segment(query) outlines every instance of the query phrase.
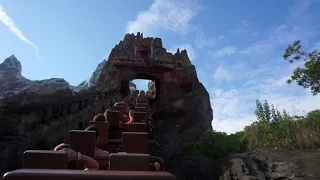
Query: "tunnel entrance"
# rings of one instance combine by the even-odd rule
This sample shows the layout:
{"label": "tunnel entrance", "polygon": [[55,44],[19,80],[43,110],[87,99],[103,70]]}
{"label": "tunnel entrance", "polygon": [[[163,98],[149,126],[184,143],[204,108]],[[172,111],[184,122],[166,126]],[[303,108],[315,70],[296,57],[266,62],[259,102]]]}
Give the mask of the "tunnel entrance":
{"label": "tunnel entrance", "polygon": [[[143,90],[145,92],[147,92],[149,89],[148,84],[150,80],[140,79],[135,79],[131,81],[133,82],[132,83],[136,85],[135,91],[136,90],[140,90],[138,91]],[[131,90],[131,87],[130,88]]]}
{"label": "tunnel entrance", "polygon": [[[147,73],[136,73],[129,78],[122,79],[121,83],[121,87],[120,92],[123,98],[124,97],[130,94],[130,81],[135,82],[139,82],[136,84],[136,90],[143,90],[147,93],[148,90],[152,90],[148,92],[149,102],[151,104],[159,100],[160,96],[160,86],[161,82],[160,79],[155,76],[146,74]],[[148,85],[148,81],[151,80],[152,82],[151,86],[154,88],[149,88]]]}

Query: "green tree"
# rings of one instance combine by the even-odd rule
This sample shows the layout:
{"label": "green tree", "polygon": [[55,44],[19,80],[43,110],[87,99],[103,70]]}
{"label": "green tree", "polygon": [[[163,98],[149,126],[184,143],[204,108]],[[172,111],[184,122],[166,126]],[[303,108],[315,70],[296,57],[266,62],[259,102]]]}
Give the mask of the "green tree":
{"label": "green tree", "polygon": [[296,61],[301,61],[301,60],[305,61],[304,67],[298,67],[294,70],[292,75],[290,79],[287,80],[287,83],[292,83],[290,82],[296,81],[298,85],[303,87],[306,88],[310,88],[313,95],[317,95],[320,91],[320,53],[318,50],[314,50],[311,52],[306,52],[303,50],[299,40],[297,40],[285,50],[285,54],[283,56],[285,60],[289,60],[290,64]]}
{"label": "green tree", "polygon": [[271,116],[270,105],[269,105],[267,100],[266,99],[263,105],[264,107],[264,113],[266,121],[270,122],[271,120]]}
{"label": "green tree", "polygon": [[264,112],[264,109],[260,101],[258,100],[256,100],[256,108],[255,112],[254,112],[256,116],[258,121],[260,121],[265,122],[266,120]]}
{"label": "green tree", "polygon": [[286,120],[290,119],[290,115],[287,113],[285,109],[283,111],[283,119]]}

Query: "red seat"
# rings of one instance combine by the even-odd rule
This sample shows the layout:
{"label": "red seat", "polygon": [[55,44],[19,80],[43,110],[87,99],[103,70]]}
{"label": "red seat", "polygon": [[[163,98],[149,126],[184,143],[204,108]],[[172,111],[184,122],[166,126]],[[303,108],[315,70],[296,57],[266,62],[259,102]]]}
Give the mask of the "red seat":
{"label": "red seat", "polygon": [[133,119],[135,123],[140,123],[144,121],[146,121],[146,114],[147,113],[143,112],[134,111],[133,114]]}
{"label": "red seat", "polygon": [[137,102],[136,107],[148,107],[147,103],[138,103]]}
{"label": "red seat", "polygon": [[138,104],[139,103],[147,103],[147,100],[141,99],[137,99],[136,103]]}
{"label": "red seat", "polygon": [[70,137],[69,141],[71,142],[69,143],[73,148],[76,152],[79,152],[90,157],[94,157],[95,151],[95,147],[96,135],[95,131],[74,130],[72,130],[69,131]]}
{"label": "red seat", "polygon": [[120,153],[112,153],[110,156],[110,170],[114,170],[133,171],[148,171],[149,169],[150,159],[150,155],[148,154],[138,154],[130,153],[126,154]]}
{"label": "red seat", "polygon": [[120,112],[115,110],[107,110],[107,116],[106,118],[109,123],[110,123],[110,127],[112,128],[115,127],[119,127],[120,116]]}
{"label": "red seat", "polygon": [[135,107],[135,111],[140,112],[146,112],[147,110],[147,108],[145,107]]}
{"label": "red seat", "polygon": [[[76,152],[80,152],[80,153],[88,156],[94,158],[95,153],[95,149],[96,133],[95,131],[74,130],[73,130],[70,130],[69,132],[70,136],[69,143],[73,148]],[[71,161],[73,162],[69,162],[69,169],[84,169],[84,165],[82,162],[76,161]]]}
{"label": "red seat", "polygon": [[125,110],[124,107],[125,106],[114,106],[113,109],[115,109],[115,110],[120,112],[119,116],[121,120],[122,118],[123,120],[123,116],[125,111],[123,110]]}
{"label": "red seat", "polygon": [[104,149],[108,147],[109,131],[109,122],[90,121],[89,124],[91,125],[93,124],[98,128],[99,132],[99,139],[97,144],[100,148]]}
{"label": "red seat", "polygon": [[148,132],[147,129],[147,124],[145,123],[130,123],[132,124],[128,124],[127,127],[127,131],[130,132]]}
{"label": "red seat", "polygon": [[128,104],[127,104],[123,102],[119,103],[124,107],[124,113],[127,114],[128,113],[128,109],[126,108],[128,108]]}
{"label": "red seat", "polygon": [[124,132],[122,135],[123,144],[122,146],[122,150],[125,152],[129,153],[133,153],[148,154],[148,135],[147,133],[129,132]]}
{"label": "red seat", "polygon": [[68,160],[67,153],[62,151],[42,150],[28,150],[23,153],[23,168],[32,169],[68,169]]}

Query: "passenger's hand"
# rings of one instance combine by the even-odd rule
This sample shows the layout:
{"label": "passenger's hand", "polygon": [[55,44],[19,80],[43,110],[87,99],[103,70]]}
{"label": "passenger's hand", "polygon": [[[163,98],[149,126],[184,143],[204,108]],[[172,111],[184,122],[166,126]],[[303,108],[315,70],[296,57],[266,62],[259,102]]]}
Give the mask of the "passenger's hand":
{"label": "passenger's hand", "polygon": [[68,161],[78,160],[77,159],[77,152],[73,151],[75,150],[69,149],[65,149],[66,153],[67,151],[68,157]]}
{"label": "passenger's hand", "polygon": [[158,162],[155,162],[154,164],[156,168],[157,171],[160,171],[161,170],[161,166],[160,165]]}

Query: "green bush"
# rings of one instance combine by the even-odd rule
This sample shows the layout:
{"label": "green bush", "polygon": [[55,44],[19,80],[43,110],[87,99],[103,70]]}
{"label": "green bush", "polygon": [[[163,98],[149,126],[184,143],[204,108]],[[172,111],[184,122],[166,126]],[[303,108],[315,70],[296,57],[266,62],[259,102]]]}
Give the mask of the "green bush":
{"label": "green bush", "polygon": [[288,115],[285,110],[281,113],[273,107],[273,105],[270,106],[266,100],[263,105],[258,101],[256,103],[257,108],[255,112],[257,119],[250,125],[245,127],[243,131],[228,135],[224,132],[208,131],[203,134],[197,142],[189,142],[184,144],[184,150],[191,152],[200,152],[213,159],[221,158],[229,155],[235,153],[243,152],[248,149],[250,150],[262,147],[284,147],[296,149],[316,149],[320,148],[320,110],[315,110],[308,113],[305,117],[293,116]]}
{"label": "green bush", "polygon": [[212,131],[211,130],[204,133],[197,142],[189,142],[184,144],[184,148],[186,151],[193,152],[198,152],[203,153],[207,156],[212,158],[215,159],[227,156],[233,153],[246,151],[245,150],[246,146],[246,141],[241,139],[243,133],[242,132],[230,135],[225,134],[227,133],[222,132]]}
{"label": "green bush", "polygon": [[[258,100],[257,102],[257,108],[256,112],[257,120],[249,126],[245,127],[244,132],[244,138],[248,140],[248,149],[253,149],[255,148],[272,146],[285,147],[297,149],[315,149],[320,147],[320,110],[310,111],[307,116],[303,117],[293,116],[289,116],[285,110],[282,114],[272,106],[271,111],[266,100],[263,106]],[[269,116],[270,112],[271,112],[272,116]]]}

